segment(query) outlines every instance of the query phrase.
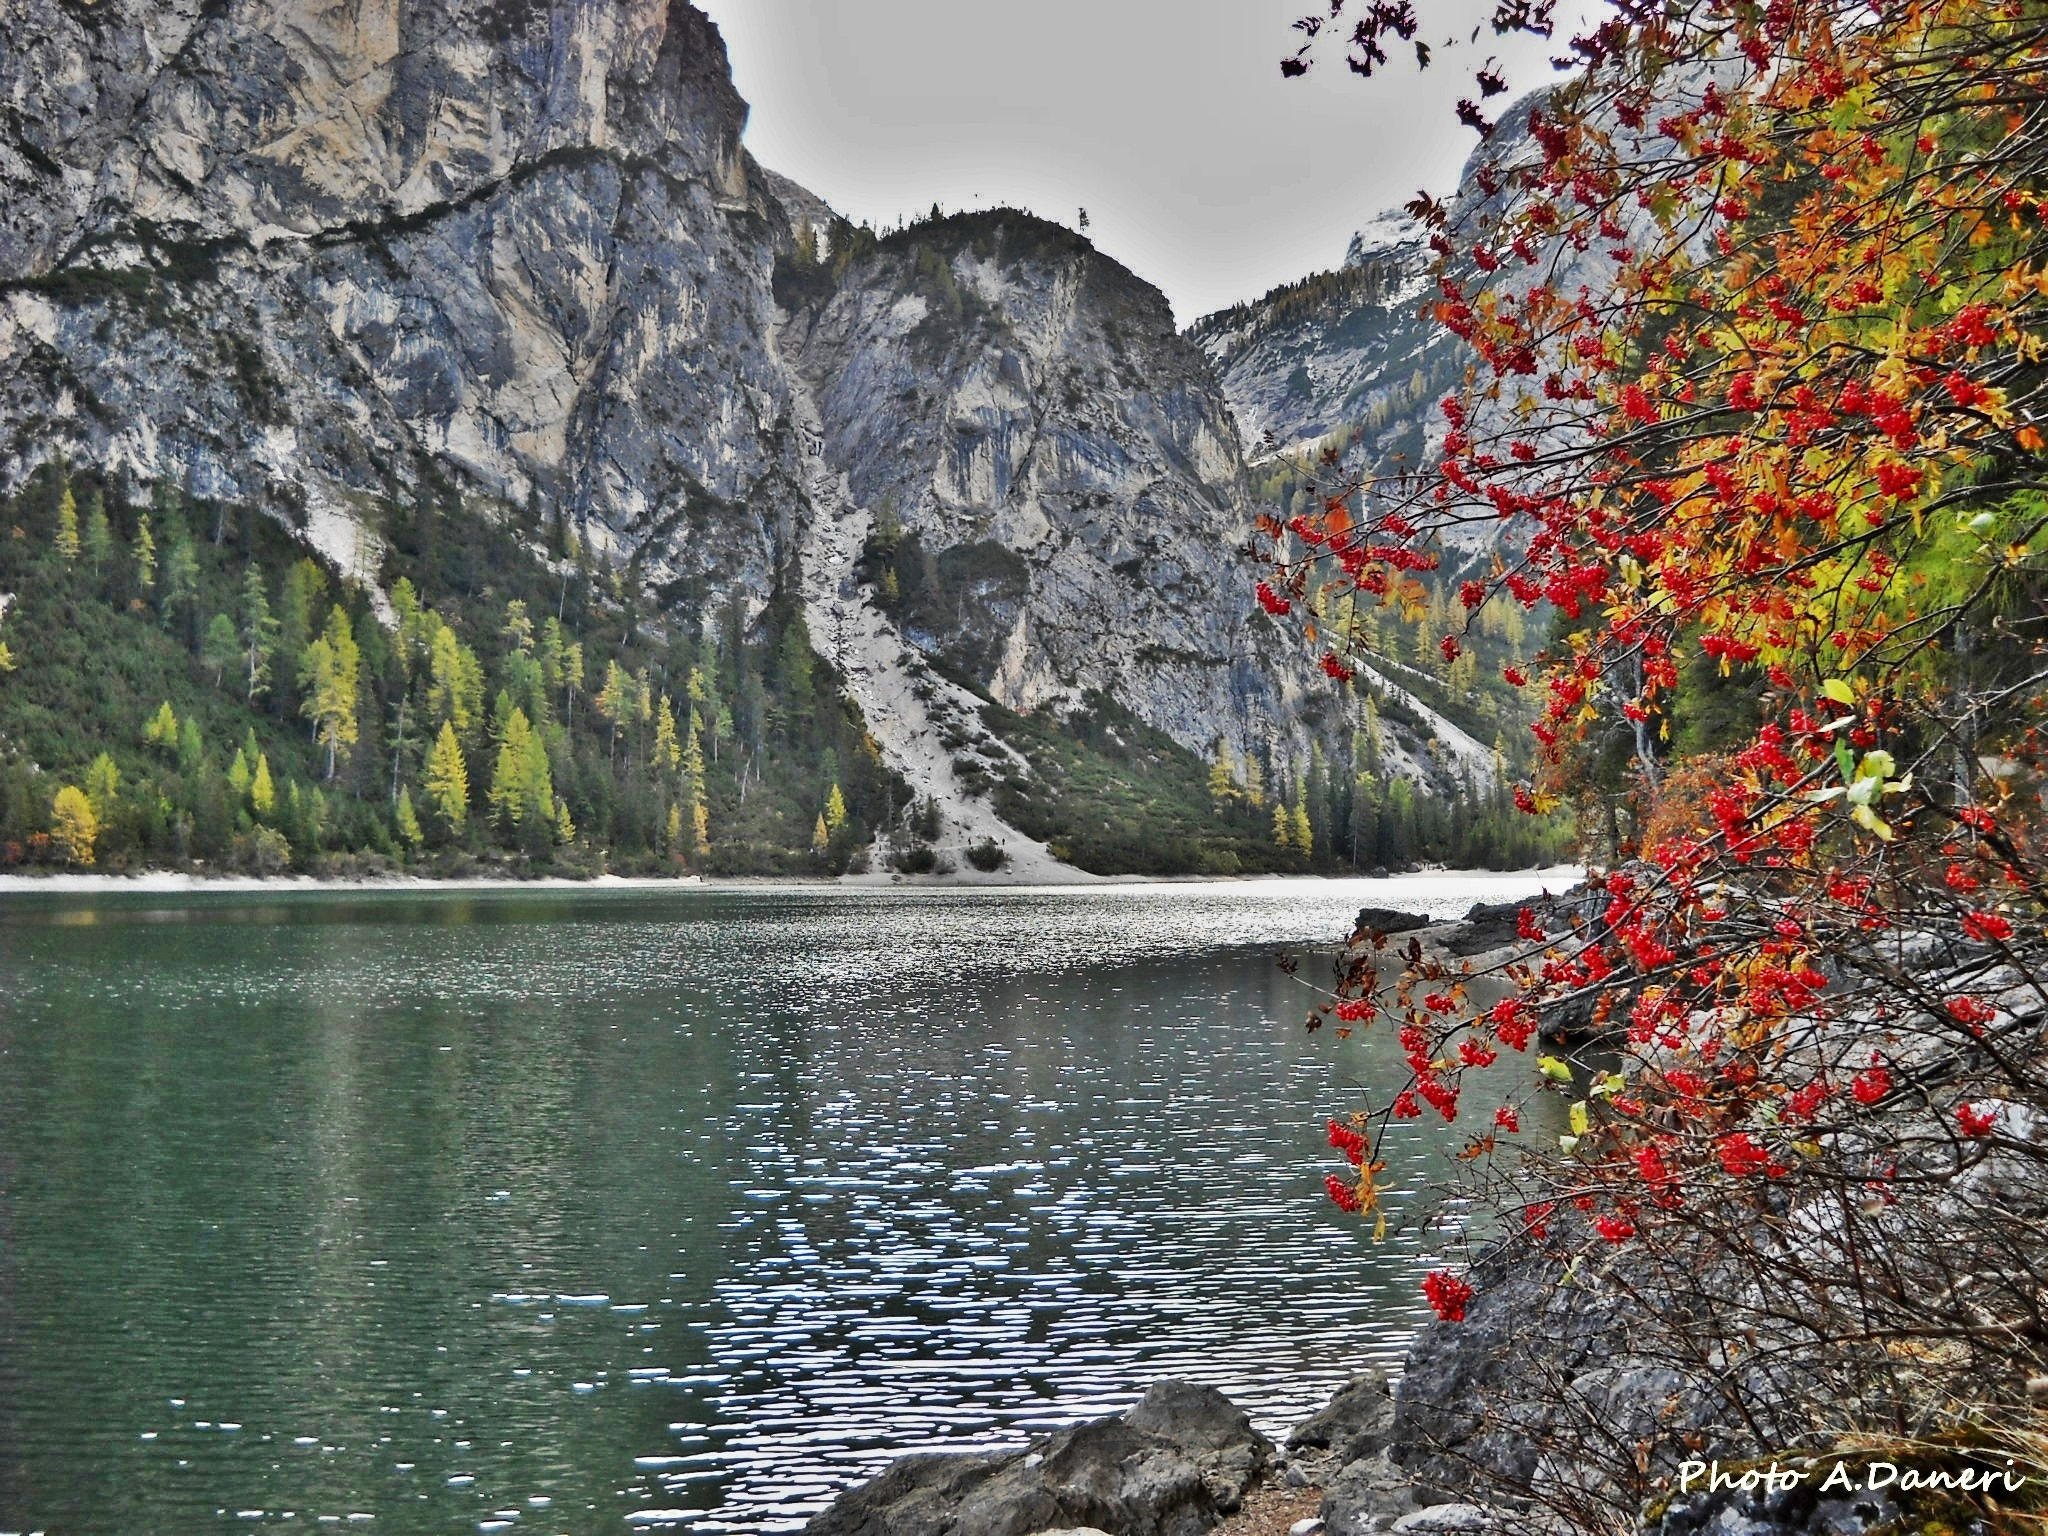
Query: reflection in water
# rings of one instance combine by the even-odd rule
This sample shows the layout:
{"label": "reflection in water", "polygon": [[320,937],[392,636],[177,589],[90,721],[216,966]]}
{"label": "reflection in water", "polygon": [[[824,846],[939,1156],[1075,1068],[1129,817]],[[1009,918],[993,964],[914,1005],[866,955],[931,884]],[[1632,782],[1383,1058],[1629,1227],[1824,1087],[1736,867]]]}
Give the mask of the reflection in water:
{"label": "reflection in water", "polygon": [[[1395,1362],[1416,1316],[1417,1235],[1375,1249],[1320,1199],[1321,1123],[1398,1054],[1372,1032],[1345,1044],[1301,1032],[1306,996],[1271,965],[1273,946],[1329,940],[1366,899],[1450,911],[1519,887],[1494,879],[973,893],[806,891],[25,901],[0,914],[0,1524],[114,1533],[374,1516],[379,1530],[792,1529],[842,1487],[912,1447],[993,1443],[1127,1405],[1149,1380],[1176,1373],[1215,1383],[1277,1430],[1365,1365]],[[1394,1167],[1418,1176],[1448,1153],[1444,1128],[1412,1125]]]}

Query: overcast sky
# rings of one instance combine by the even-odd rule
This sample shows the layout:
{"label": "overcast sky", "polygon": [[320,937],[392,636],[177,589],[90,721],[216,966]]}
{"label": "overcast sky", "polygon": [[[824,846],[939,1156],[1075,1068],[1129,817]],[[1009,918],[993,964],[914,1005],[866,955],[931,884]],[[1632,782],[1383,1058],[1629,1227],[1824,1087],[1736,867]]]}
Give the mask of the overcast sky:
{"label": "overcast sky", "polygon": [[[1517,90],[1550,79],[1545,46],[1528,39],[1502,48],[1490,37],[1419,74],[1408,60],[1369,83],[1349,74],[1333,54],[1304,80],[1282,81],[1277,64],[1297,38],[1288,25],[1312,0],[698,0],[725,32],[739,89],[753,106],[747,141],[758,160],[805,185],[857,222],[892,223],[910,212],[1012,203],[1071,225],[1086,206],[1096,244],[1166,291],[1181,322],[1341,262],[1351,232],[1375,213],[1406,201],[1419,188],[1448,191],[1475,139],[1452,118],[1451,103],[1470,90],[1470,70],[1492,50],[1513,64]],[[1441,33],[1468,37],[1480,7],[1472,0],[1431,0]]]}

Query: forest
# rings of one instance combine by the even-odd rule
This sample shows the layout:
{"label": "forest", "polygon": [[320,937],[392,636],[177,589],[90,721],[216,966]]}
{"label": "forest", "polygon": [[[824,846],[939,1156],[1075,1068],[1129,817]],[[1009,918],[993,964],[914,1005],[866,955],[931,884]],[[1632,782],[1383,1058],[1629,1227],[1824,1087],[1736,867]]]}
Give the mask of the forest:
{"label": "forest", "polygon": [[[839,875],[867,868],[880,830],[897,871],[936,872],[932,815],[890,771],[788,594],[654,601],[567,530],[485,515],[445,489],[387,517],[386,610],[264,513],[50,464],[0,510],[0,868],[368,876]],[[1563,835],[1516,817],[1503,789],[1436,798],[1378,770],[1378,706],[1360,691],[1349,749],[1289,775],[1266,749],[1202,759],[1099,699],[1064,720],[986,708],[986,723],[1032,763],[998,783],[970,783],[1019,828],[1091,873],[1357,872],[1424,861],[1517,866],[1556,858]],[[911,543],[902,561],[907,581],[936,581],[935,566]]]}

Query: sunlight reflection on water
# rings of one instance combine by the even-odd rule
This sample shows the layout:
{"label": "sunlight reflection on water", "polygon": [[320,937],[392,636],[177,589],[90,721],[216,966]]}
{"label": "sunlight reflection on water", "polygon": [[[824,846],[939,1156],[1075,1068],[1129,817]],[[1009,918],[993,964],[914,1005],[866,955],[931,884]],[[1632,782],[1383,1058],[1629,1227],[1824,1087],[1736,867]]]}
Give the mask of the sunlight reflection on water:
{"label": "sunlight reflection on water", "polygon": [[[1321,1123],[1397,1057],[1389,1041],[1305,1036],[1306,993],[1271,964],[1275,946],[1332,942],[1367,900],[1447,915],[1532,888],[1522,876],[977,892],[816,890],[28,900],[0,907],[0,1437],[0,1510],[68,1531],[181,1529],[246,1512],[256,1524],[374,1513],[378,1529],[686,1527],[700,1531],[793,1529],[840,1489],[910,1448],[996,1444],[1129,1404],[1151,1379],[1180,1374],[1217,1384],[1276,1432],[1361,1368],[1396,1362],[1416,1317],[1417,1234],[1374,1249],[1320,1198]],[[1416,1173],[1447,1151],[1443,1127],[1403,1127]]]}

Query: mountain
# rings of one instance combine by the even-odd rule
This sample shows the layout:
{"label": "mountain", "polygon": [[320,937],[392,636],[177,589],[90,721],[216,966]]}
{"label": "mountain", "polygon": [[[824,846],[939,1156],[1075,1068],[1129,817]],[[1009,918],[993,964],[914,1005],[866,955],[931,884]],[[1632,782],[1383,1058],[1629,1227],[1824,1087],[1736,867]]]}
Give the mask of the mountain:
{"label": "mountain", "polygon": [[1275,288],[1261,298],[1197,320],[1186,334],[1213,365],[1239,427],[1256,458],[1311,451],[1360,431],[1368,432],[1385,455],[1416,446],[1411,431],[1440,397],[1457,356],[1438,328],[1421,314],[1434,260],[1423,227],[1403,214],[1389,212],[1370,222],[1352,239],[1344,267]]}
{"label": "mountain", "polygon": [[[700,715],[711,750],[703,791],[755,844],[801,860],[845,727],[777,700],[807,700],[805,645],[894,778],[868,782],[852,824],[902,842],[910,800],[939,859],[995,841],[1017,865],[1048,870],[1108,823],[1136,818],[1168,868],[1279,860],[1258,789],[1207,791],[1203,764],[1219,746],[1300,801],[1321,759],[1349,752],[1346,699],[1251,602],[1243,544],[1255,503],[1234,417],[1199,349],[1174,334],[1162,296],[1070,233],[1015,211],[941,219],[878,238],[751,160],[720,34],[687,0],[15,0],[0,38],[0,482],[27,524],[59,528],[58,501],[103,494],[136,564],[116,581],[94,566],[111,644],[155,648],[130,622],[188,632],[192,710],[261,748],[303,702],[292,675],[240,715],[196,693],[209,607],[228,608],[232,553],[282,593],[300,548],[391,635],[400,580],[463,638],[492,687],[523,675],[519,624],[547,613],[642,685],[643,716],[669,691],[680,725]],[[555,778],[584,784],[580,825],[662,851],[661,790],[630,817],[612,814],[633,775],[615,722],[593,767],[570,681],[556,694]],[[83,773],[88,745],[129,750],[153,701],[125,691],[95,701],[83,721],[0,722],[6,748],[41,773]],[[419,683],[401,656],[364,701],[402,728],[351,749],[352,802],[418,781],[422,742],[404,731]],[[143,542],[210,530],[180,567],[180,600],[144,577]],[[1327,848],[1348,823],[1349,773],[1312,815]],[[482,734],[464,741],[480,813],[493,750]],[[676,690],[701,669],[728,692],[695,708]],[[737,765],[719,754],[718,709],[737,720]],[[62,623],[27,592],[11,623]],[[750,795],[761,782],[787,802],[778,822]],[[741,707],[750,679],[768,691],[765,713]],[[1182,788],[1139,795],[1134,777]]]}

